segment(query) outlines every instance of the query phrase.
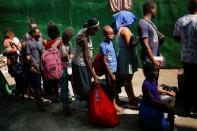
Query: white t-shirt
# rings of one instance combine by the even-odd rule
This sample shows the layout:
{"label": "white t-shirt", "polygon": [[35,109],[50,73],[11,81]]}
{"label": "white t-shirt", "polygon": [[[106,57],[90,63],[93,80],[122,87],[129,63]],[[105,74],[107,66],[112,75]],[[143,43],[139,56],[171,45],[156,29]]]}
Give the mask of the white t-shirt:
{"label": "white t-shirt", "polygon": [[12,41],[18,46],[20,46],[20,40],[16,37],[14,37]]}
{"label": "white t-shirt", "polygon": [[194,15],[188,14],[182,17],[176,22],[174,32],[174,36],[182,37],[181,38],[181,58],[182,62],[194,63],[197,64],[197,15]]}

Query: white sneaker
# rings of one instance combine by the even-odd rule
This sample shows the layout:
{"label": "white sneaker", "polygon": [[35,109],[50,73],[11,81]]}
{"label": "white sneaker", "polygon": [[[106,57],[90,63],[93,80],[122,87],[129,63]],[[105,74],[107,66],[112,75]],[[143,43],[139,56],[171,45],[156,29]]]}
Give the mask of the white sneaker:
{"label": "white sneaker", "polygon": [[41,99],[44,103],[47,102],[48,103],[52,103],[52,101],[43,97],[41,97]]}

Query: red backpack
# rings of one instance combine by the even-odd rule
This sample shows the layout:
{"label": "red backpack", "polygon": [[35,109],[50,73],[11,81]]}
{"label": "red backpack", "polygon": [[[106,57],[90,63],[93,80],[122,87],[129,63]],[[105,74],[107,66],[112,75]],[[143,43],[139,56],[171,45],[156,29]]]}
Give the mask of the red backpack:
{"label": "red backpack", "polygon": [[102,54],[99,52],[95,57],[92,65],[93,65],[94,70],[97,76],[101,76],[104,75],[105,71],[104,62],[103,64],[102,58]]}
{"label": "red backpack", "polygon": [[100,86],[96,86],[92,88],[90,96],[90,101],[89,114],[90,122],[94,125],[105,126],[114,127],[118,125],[119,124],[119,120],[116,109],[115,109],[113,104],[109,99],[103,90]]}

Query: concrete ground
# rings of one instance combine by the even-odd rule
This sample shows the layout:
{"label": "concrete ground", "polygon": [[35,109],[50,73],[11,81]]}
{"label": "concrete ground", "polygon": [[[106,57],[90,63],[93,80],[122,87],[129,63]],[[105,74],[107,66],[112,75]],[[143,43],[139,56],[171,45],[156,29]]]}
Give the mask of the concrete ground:
{"label": "concrete ground", "polygon": [[[113,128],[101,127],[96,127],[91,125],[88,120],[88,111],[85,107],[85,103],[82,103],[77,100],[73,100],[72,106],[78,109],[74,115],[66,116],[63,112],[61,103],[52,103],[47,106],[47,112],[38,112],[34,103],[34,101],[25,100],[18,97],[12,96],[0,96],[0,131],[64,131],[62,130],[73,131],[77,130],[98,131],[103,130],[110,131],[114,130],[133,131],[148,131],[140,126],[138,122],[138,111],[128,109],[123,113],[119,115],[120,119],[120,123],[117,127]],[[197,119],[193,118],[175,116],[175,124],[178,130],[179,131],[197,131]],[[164,69],[166,70],[161,70],[160,75],[159,83],[161,84],[163,83],[168,85],[177,86],[177,70],[168,70]],[[138,96],[142,94],[141,89],[141,85],[144,79],[144,77],[141,68],[134,76],[133,82],[135,95]],[[127,101],[126,93],[123,89],[120,95],[121,100]]]}

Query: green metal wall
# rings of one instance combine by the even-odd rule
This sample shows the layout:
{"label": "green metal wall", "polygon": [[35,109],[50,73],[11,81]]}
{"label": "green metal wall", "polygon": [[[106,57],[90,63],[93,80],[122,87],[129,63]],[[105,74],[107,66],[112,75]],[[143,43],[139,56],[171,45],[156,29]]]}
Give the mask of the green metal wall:
{"label": "green metal wall", "polygon": [[[58,24],[62,32],[65,27],[70,26],[74,28],[75,34],[87,19],[92,17],[96,17],[101,22],[101,27],[106,24],[111,24],[112,19],[112,15],[108,1],[109,0],[0,0],[0,27],[1,31],[6,27],[11,27],[15,33],[17,37],[21,38],[24,33],[27,32],[27,23],[29,16],[35,19],[44,35],[47,39],[46,32],[46,26],[49,21],[52,21]],[[170,68],[180,67],[180,46],[172,40],[172,36],[174,24],[178,18],[186,13],[186,2],[188,1],[182,0],[156,0],[158,7],[158,16],[154,21],[156,25],[158,25],[159,29],[166,35],[167,39],[165,45],[163,45],[161,49],[163,54],[166,58],[167,63],[167,67]],[[139,19],[142,17],[142,5],[145,0],[134,0],[134,6],[133,11]],[[100,29],[97,36],[93,38],[95,50],[95,54],[97,51],[98,45],[102,39],[102,33]],[[137,22],[135,27],[131,28],[132,32],[136,33],[136,28]],[[2,34],[0,34],[0,41],[2,44],[3,40]],[[2,51],[3,47],[1,43],[0,50]]]}

